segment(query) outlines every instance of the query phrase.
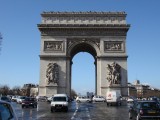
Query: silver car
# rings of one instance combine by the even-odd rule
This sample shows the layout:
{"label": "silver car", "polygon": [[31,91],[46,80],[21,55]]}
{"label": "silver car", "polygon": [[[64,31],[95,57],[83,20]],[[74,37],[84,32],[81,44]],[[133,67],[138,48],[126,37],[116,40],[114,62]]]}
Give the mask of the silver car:
{"label": "silver car", "polygon": [[105,102],[107,100],[102,96],[94,96],[92,100],[95,102]]}
{"label": "silver car", "polygon": [[14,110],[11,104],[11,103],[3,101],[0,100],[0,120],[18,120],[18,118],[17,118]]}
{"label": "silver car", "polygon": [[92,102],[91,98],[89,98],[85,96],[79,96],[76,98],[76,102]]}

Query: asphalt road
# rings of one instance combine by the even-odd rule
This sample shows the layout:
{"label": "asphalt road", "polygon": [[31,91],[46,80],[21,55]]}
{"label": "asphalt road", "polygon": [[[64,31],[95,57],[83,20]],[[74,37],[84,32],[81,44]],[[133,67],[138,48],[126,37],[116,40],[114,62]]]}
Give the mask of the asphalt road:
{"label": "asphalt road", "polygon": [[38,107],[36,108],[24,108],[22,109],[20,104],[14,103],[13,104],[15,110],[18,118],[20,120],[129,120],[128,115],[128,107],[127,105],[117,106],[107,106],[106,103],[98,103],[100,102],[92,103],[80,103],[72,102],[69,104],[69,108],[68,112],[63,112],[59,111],[52,113],[50,111],[50,104],[46,102],[38,102]]}

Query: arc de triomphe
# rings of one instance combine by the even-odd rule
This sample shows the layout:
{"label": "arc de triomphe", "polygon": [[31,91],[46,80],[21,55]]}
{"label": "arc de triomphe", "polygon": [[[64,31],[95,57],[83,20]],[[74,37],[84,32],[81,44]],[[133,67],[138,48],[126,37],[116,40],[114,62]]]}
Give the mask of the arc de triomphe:
{"label": "arc de triomphe", "polygon": [[39,91],[39,95],[51,96],[58,93],[66,93],[70,96],[71,88],[71,73],[72,59],[77,53],[82,52],[88,52],[94,57],[95,61],[95,72],[96,94],[105,96],[107,91],[116,90],[121,92],[122,96],[128,96],[127,85],[128,81],[127,76],[127,63],[126,42],[127,31],[130,29],[130,25],[126,23],[126,12],[44,12],[41,14],[42,20],[41,24],[38,24],[38,28],[41,33],[41,38],[40,61],[40,72]]}

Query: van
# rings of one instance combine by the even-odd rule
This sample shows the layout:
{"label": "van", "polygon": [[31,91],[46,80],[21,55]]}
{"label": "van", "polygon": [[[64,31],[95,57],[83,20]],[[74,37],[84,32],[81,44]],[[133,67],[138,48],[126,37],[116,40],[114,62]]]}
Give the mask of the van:
{"label": "van", "polygon": [[113,104],[117,105],[121,105],[121,96],[120,91],[108,91],[106,97],[107,107],[109,105],[113,105]]}
{"label": "van", "polygon": [[51,112],[53,112],[57,110],[62,110],[67,112],[68,110],[68,96],[65,94],[55,94],[52,99],[51,104]]}

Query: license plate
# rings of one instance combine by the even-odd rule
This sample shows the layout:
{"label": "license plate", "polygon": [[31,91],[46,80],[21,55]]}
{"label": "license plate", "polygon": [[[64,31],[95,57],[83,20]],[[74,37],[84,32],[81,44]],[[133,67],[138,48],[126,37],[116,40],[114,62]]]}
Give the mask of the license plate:
{"label": "license plate", "polygon": [[152,113],[150,114],[156,113],[156,111],[148,111],[148,113]]}

